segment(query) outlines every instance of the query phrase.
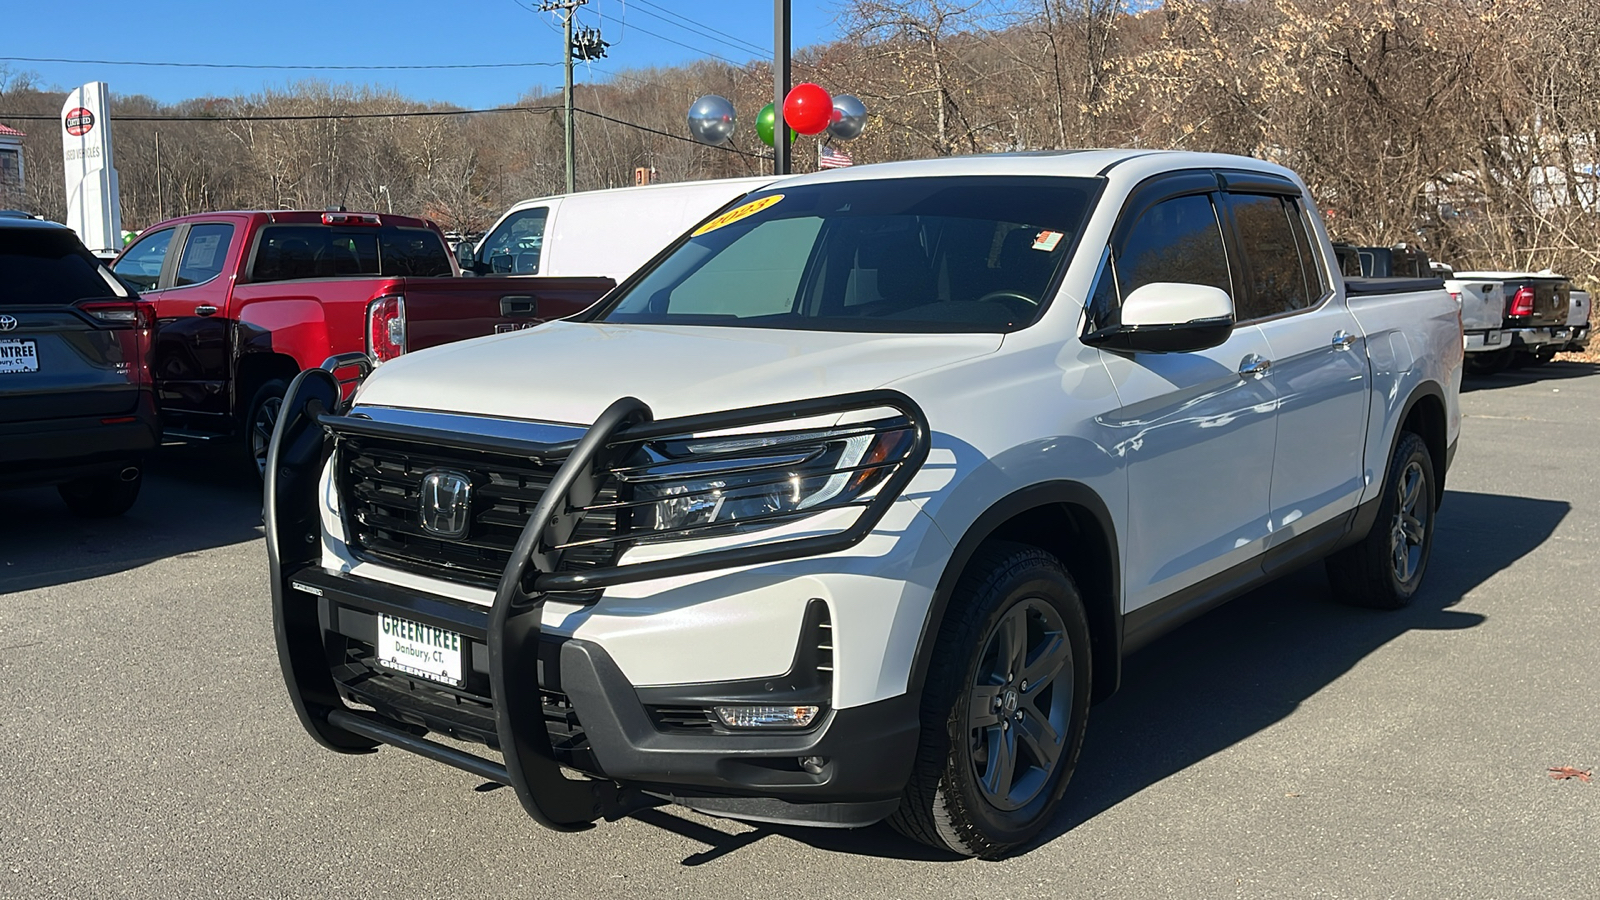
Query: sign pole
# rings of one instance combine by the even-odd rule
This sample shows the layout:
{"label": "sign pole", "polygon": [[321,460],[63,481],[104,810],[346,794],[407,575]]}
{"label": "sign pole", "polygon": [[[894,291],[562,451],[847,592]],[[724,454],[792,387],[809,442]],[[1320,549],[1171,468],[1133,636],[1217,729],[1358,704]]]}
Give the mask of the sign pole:
{"label": "sign pole", "polygon": [[788,139],[789,128],[784,118],[783,109],[785,99],[791,87],[791,31],[790,0],[774,0],[775,5],[774,96],[774,119],[773,138],[775,175],[791,174],[792,166],[792,148]]}

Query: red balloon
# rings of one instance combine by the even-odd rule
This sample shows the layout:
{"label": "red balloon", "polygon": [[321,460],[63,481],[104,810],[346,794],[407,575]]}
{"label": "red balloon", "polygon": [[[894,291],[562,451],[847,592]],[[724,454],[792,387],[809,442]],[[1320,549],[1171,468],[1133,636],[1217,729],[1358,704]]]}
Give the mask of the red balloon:
{"label": "red balloon", "polygon": [[833,112],[832,98],[826,90],[813,83],[802,83],[794,87],[786,96],[783,107],[785,122],[798,133],[808,135],[819,134],[827,129]]}

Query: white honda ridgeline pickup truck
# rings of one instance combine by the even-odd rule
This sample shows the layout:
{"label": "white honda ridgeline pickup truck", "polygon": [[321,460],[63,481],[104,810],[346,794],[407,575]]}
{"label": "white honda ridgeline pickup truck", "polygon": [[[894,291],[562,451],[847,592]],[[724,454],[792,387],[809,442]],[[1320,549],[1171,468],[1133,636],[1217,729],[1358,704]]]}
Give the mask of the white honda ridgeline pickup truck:
{"label": "white honda ridgeline pickup truck", "polygon": [[855,828],[887,818],[910,837],[964,854],[997,857],[1032,840],[1052,818],[1078,757],[1090,705],[1117,689],[1122,658],[1166,630],[1299,565],[1324,558],[1339,597],[1368,607],[1403,607],[1419,588],[1458,431],[1462,336],[1456,305],[1437,280],[1344,280],[1303,183],[1288,169],[1236,156],[1134,151],[1086,151],[969,157],[866,166],[780,180],[689,231],[587,312],[531,330],[450,344],[384,363],[346,404],[331,374],[313,369],[293,384],[270,450],[267,517],[277,643],[289,692],[305,728],[328,749],[357,754],[389,744],[511,786],[527,813],[566,830],[667,800],[723,817]]}

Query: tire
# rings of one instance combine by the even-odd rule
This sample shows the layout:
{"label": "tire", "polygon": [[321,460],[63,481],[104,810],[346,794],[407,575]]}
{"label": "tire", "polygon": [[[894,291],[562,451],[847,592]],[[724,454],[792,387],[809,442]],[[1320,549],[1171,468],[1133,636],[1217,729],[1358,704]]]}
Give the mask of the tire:
{"label": "tire", "polygon": [[272,379],[263,384],[256,392],[247,410],[243,425],[244,460],[255,473],[257,478],[264,481],[266,455],[288,385],[282,379]]}
{"label": "tire", "polygon": [[1347,604],[1380,609],[1398,609],[1408,605],[1421,584],[1431,553],[1435,522],[1435,478],[1433,462],[1423,439],[1410,431],[1401,436],[1388,467],[1377,517],[1367,535],[1358,543],[1331,556],[1326,564],[1336,598]]}
{"label": "tire", "polygon": [[70,511],[77,515],[90,518],[106,518],[119,516],[127,512],[136,502],[142,483],[142,470],[131,481],[125,480],[118,474],[114,474],[86,477],[58,485],[58,492]]}
{"label": "tire", "polygon": [[[1031,841],[1051,822],[1077,761],[1085,730],[1091,692],[1088,626],[1079,592],[1059,560],[1043,550],[1023,544],[993,542],[980,548],[959,580],[936,641],[922,699],[920,747],[900,806],[888,821],[897,831],[919,842],[967,856],[996,859]],[[1018,655],[1009,639],[1020,635],[1022,671],[1016,670]],[[1029,668],[1036,669],[1033,683],[1023,688]]]}
{"label": "tire", "polygon": [[1495,374],[1505,369],[1511,364],[1514,351],[1507,349],[1471,353],[1465,354],[1465,369],[1468,374],[1479,375]]}

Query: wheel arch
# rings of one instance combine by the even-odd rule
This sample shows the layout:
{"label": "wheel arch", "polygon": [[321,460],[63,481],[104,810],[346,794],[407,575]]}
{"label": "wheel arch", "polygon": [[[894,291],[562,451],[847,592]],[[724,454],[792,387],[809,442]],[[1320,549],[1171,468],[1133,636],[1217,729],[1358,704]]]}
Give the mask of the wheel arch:
{"label": "wheel arch", "polygon": [[1402,434],[1409,431],[1417,434],[1424,442],[1434,463],[1435,473],[1435,508],[1442,503],[1449,461],[1446,407],[1443,389],[1435,381],[1425,381],[1415,388],[1403,407],[1398,426],[1391,438],[1388,455],[1385,459],[1385,469],[1397,446]]}
{"label": "wheel arch", "polygon": [[235,378],[234,413],[241,421],[250,414],[249,405],[262,386],[275,378],[290,382],[303,370],[298,361],[284,354],[264,351],[242,354],[238,360]]}
{"label": "wheel arch", "polygon": [[920,697],[938,633],[959,578],[980,546],[994,539],[1033,545],[1052,553],[1063,562],[1081,592],[1090,629],[1095,703],[1112,695],[1120,682],[1122,633],[1120,562],[1115,528],[1108,507],[1092,489],[1076,481],[1053,481],[1026,487],[1002,498],[979,516],[959,539],[939,579],[918,642],[909,688]]}

